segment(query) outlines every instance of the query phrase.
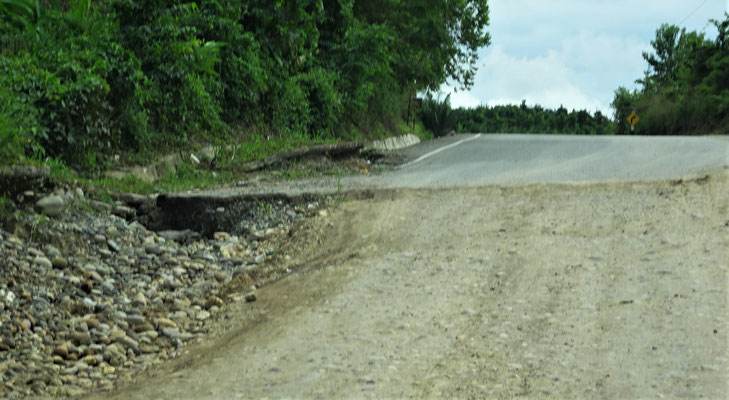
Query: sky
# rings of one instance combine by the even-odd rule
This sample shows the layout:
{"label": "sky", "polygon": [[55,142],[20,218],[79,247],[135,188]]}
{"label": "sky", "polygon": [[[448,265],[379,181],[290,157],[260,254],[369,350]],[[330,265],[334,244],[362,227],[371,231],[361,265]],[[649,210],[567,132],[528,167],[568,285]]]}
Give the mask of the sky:
{"label": "sky", "polygon": [[620,86],[636,88],[635,80],[642,78],[647,67],[641,52],[652,50],[650,43],[655,37],[656,28],[665,23],[681,26],[690,31],[705,32],[710,39],[716,38],[716,29],[708,21],[714,19],[722,20],[729,7],[729,0],[489,0],[491,45],[479,51],[478,71],[474,86],[468,91],[457,90],[445,84],[440,91],[451,94],[451,106],[456,107],[473,107],[481,105],[519,104],[524,100],[530,105],[538,104],[548,108],[586,109],[591,112],[599,110],[610,117],[613,113],[610,105],[615,90]]}

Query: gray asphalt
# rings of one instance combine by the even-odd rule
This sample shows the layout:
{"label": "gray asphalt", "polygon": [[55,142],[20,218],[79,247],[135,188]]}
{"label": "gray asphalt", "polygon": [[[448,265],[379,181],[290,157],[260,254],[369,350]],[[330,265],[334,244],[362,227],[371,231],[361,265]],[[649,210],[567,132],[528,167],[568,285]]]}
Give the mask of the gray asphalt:
{"label": "gray asphalt", "polygon": [[729,137],[718,136],[698,137],[583,136],[482,134],[461,134],[425,142],[400,150],[408,162],[392,171],[379,174],[287,182],[282,184],[220,189],[195,193],[175,193],[169,197],[239,198],[243,197],[294,196],[313,194],[329,195],[352,189],[433,188],[472,187],[492,185],[516,186],[534,183],[566,183],[622,181],[652,181],[698,177],[729,168]]}
{"label": "gray asphalt", "polygon": [[[717,136],[703,137],[579,136],[545,135],[495,135],[464,135],[414,146],[404,151],[408,159],[413,160],[395,171],[371,180],[374,186],[420,188],[429,188],[498,185],[512,186],[533,183],[557,183],[623,181],[650,181],[696,177],[729,167],[729,138]],[[438,148],[438,144],[450,147],[430,156],[426,156]]]}

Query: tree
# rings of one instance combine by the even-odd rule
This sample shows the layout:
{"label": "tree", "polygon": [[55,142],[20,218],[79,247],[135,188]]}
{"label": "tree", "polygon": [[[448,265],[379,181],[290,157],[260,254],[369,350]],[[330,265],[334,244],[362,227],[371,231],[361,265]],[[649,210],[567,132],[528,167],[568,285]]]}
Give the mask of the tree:
{"label": "tree", "polygon": [[477,50],[490,44],[490,36],[486,29],[489,22],[489,8],[486,0],[371,0],[361,1],[354,2],[354,16],[370,23],[392,27],[397,38],[395,68],[397,79],[401,86],[413,85],[418,89],[429,89],[436,90],[448,79],[463,89],[471,87],[477,70]]}

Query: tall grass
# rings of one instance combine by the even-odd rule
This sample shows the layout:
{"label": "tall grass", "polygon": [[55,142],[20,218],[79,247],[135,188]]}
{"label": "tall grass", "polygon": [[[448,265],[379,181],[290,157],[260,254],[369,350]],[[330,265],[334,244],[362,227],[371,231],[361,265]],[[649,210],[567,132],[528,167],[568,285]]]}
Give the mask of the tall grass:
{"label": "tall grass", "polygon": [[420,113],[421,119],[425,128],[431,131],[437,137],[443,136],[447,134],[455,128],[455,122],[450,103],[450,94],[442,99],[435,97],[430,93],[428,93],[422,103]]}

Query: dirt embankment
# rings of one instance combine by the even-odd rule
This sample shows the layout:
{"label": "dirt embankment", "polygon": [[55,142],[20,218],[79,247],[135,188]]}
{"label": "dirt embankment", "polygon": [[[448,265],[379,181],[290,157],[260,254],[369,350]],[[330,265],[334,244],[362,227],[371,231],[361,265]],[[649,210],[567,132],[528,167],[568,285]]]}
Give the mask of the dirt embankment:
{"label": "dirt embankment", "polygon": [[309,267],[259,291],[257,302],[230,309],[218,338],[119,392],[98,394],[95,398],[144,399],[221,398],[486,398],[662,398],[728,398],[728,320],[729,178],[721,173],[706,180],[641,184],[537,185],[520,188],[487,188],[433,191],[394,191],[377,193],[373,199],[349,201],[298,230],[286,251],[292,266]]}

